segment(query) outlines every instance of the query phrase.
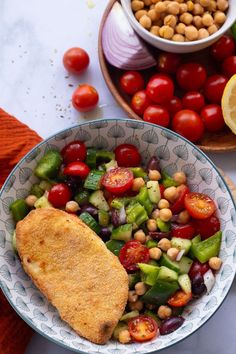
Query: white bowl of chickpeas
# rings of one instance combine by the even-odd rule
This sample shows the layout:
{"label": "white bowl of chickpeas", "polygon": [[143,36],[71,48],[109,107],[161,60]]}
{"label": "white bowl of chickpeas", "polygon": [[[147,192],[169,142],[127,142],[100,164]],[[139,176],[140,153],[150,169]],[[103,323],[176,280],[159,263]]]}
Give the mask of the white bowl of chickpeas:
{"label": "white bowl of chickpeas", "polygon": [[161,0],[121,0],[121,3],[130,23],[135,31],[147,42],[153,46],[165,51],[179,53],[186,53],[198,51],[207,47],[216,41],[221,36],[228,31],[236,19],[236,0],[194,0],[190,1],[182,0],[173,0],[169,1]]}

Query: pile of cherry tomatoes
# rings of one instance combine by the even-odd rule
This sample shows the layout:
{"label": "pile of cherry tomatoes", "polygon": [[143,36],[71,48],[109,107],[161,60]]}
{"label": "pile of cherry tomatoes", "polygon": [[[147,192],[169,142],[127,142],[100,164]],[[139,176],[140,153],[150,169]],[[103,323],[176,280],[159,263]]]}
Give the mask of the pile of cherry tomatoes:
{"label": "pile of cherry tomatoes", "polygon": [[131,106],[134,112],[144,119],[144,121],[160,125],[165,127],[169,127],[189,140],[193,142],[199,141],[203,136],[205,131],[216,133],[222,131],[225,127],[221,106],[221,100],[223,92],[229,78],[236,73],[236,48],[234,40],[231,36],[224,35],[210,48],[209,63],[217,72],[209,77],[205,65],[198,62],[190,61],[184,62],[184,55],[163,52],[159,56],[157,62],[157,74],[153,75],[146,84],[142,74],[137,71],[126,71],[120,78],[120,86],[123,92],[131,96]]}

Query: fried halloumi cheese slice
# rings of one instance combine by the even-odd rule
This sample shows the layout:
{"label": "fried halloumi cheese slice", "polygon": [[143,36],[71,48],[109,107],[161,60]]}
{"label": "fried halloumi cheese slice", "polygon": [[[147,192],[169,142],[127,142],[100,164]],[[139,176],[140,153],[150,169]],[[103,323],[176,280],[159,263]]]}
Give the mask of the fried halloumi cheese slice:
{"label": "fried halloumi cheese slice", "polygon": [[78,334],[94,343],[103,344],[109,340],[126,306],[128,295],[128,277],[126,272],[116,256],[111,253],[100,238],[76,216],[54,208],[45,208],[31,211],[23,220],[17,223],[16,232],[17,249],[25,271],[40,290],[57,309],[62,319],[68,323]]}

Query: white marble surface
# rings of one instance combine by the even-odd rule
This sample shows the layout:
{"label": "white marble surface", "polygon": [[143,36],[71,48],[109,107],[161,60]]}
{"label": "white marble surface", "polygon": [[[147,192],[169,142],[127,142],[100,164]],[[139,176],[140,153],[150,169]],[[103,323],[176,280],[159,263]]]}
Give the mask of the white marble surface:
{"label": "white marble surface", "polygon": [[[108,0],[20,0],[0,0],[0,106],[7,111],[17,117],[39,133],[42,137],[46,137],[59,130],[89,119],[104,117],[125,117],[124,113],[117,105],[106,87],[100,71],[97,53],[97,37],[100,20],[104,9]],[[183,354],[187,353],[196,354],[236,354],[235,337],[236,325],[235,318],[236,294],[236,285],[235,284],[229,295],[219,311],[203,328],[186,340],[170,349],[164,350],[162,354]],[[91,113],[81,114],[71,108],[71,95],[76,85],[85,82],[89,82],[97,88],[100,94],[100,104],[98,109]],[[61,63],[62,56],[65,50],[73,46],[82,46],[90,53],[91,63],[89,70],[79,78],[67,74]],[[71,352],[50,342],[36,333],[27,349],[26,354],[62,354]],[[225,170],[236,183],[236,174],[235,163],[236,153],[229,153],[220,155],[211,154],[210,156],[217,165]]]}

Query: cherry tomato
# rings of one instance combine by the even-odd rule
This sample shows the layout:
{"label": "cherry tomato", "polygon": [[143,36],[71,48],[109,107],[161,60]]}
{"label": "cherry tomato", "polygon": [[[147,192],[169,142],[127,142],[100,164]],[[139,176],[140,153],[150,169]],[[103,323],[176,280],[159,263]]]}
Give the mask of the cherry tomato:
{"label": "cherry tomato", "polygon": [[216,206],[213,200],[208,196],[204,194],[200,193],[190,192],[192,193],[188,193],[185,197],[185,206],[190,215],[194,218],[199,219],[206,219],[210,217],[215,211],[216,210]]}
{"label": "cherry tomato", "polygon": [[63,63],[65,68],[71,73],[72,73],[78,74],[85,70],[88,66],[90,61],[89,57],[87,53],[84,49],[76,47],[74,47],[66,51],[63,57]]}
{"label": "cherry tomato", "polygon": [[194,227],[190,224],[181,225],[177,225],[173,224],[172,226],[171,233],[171,237],[175,237],[185,239],[192,239],[195,233]]}
{"label": "cherry tomato", "polygon": [[225,76],[217,74],[216,74],[209,77],[208,78],[205,84],[204,89],[205,96],[207,99],[208,100],[213,103],[220,104],[221,102],[222,97],[224,89],[227,83],[227,79]]}
{"label": "cherry tomato", "polygon": [[235,44],[234,40],[231,36],[223,35],[218,41],[212,45],[211,50],[211,54],[215,60],[220,61],[222,61],[230,56],[231,56],[234,54],[235,50]]}
{"label": "cherry tomato", "polygon": [[170,122],[170,117],[168,112],[164,107],[156,105],[149,105],[151,106],[147,107],[145,111],[144,110],[143,120],[150,123],[157,124],[164,127],[168,127]]}
{"label": "cherry tomato", "polygon": [[207,77],[207,73],[205,68],[203,65],[196,63],[186,63],[179,67],[177,71],[177,80],[180,87],[185,90],[190,91],[197,91],[203,86],[205,82]]}
{"label": "cherry tomato", "polygon": [[196,142],[201,139],[204,133],[204,125],[202,120],[199,115],[195,112],[191,110],[182,110],[175,114],[172,123],[173,130],[192,142]]}
{"label": "cherry tomato", "polygon": [[168,300],[168,304],[171,306],[176,307],[182,307],[186,305],[192,298],[192,293],[185,293],[184,291],[180,290],[179,290]]}
{"label": "cherry tomato", "polygon": [[177,112],[178,112],[183,109],[183,107],[181,99],[175,96],[166,104],[165,103],[165,107],[169,113],[172,118]]}
{"label": "cherry tomato", "polygon": [[171,206],[170,208],[173,214],[177,214],[184,210],[185,207],[184,204],[185,195],[188,193],[189,193],[189,188],[185,185],[181,185],[177,187],[178,198],[176,200]]}
{"label": "cherry tomato", "polygon": [[111,170],[104,175],[102,179],[102,184],[108,192],[115,194],[120,194],[125,192],[132,188],[133,180],[134,179],[133,174],[130,169],[121,167],[119,167]]}
{"label": "cherry tomato", "polygon": [[72,96],[72,103],[75,109],[76,109],[81,112],[86,112],[92,110],[97,104],[99,100],[99,96],[95,88],[87,84],[82,84],[75,90]]}
{"label": "cherry tomato", "polygon": [[86,157],[87,151],[85,144],[83,142],[76,140],[77,141],[73,141],[65,146],[62,150],[61,152],[63,159],[64,163],[67,164],[71,162],[78,161],[84,161]]}
{"label": "cherry tomato", "polygon": [[201,111],[205,104],[205,100],[203,95],[200,92],[192,91],[185,94],[182,100],[184,109],[189,109],[195,111],[199,113]]}
{"label": "cherry tomato", "polygon": [[194,261],[192,264],[192,265],[188,274],[190,275],[188,276],[192,279],[194,278],[196,274],[201,274],[203,276],[210,268],[208,264],[209,263],[201,263],[198,261]]}
{"label": "cherry tomato", "polygon": [[200,234],[203,240],[208,238],[213,235],[218,231],[219,231],[221,226],[218,217],[214,215],[212,215],[212,216],[206,219],[202,220],[192,219],[192,221],[191,223],[195,230],[195,234],[197,235]]}
{"label": "cherry tomato", "polygon": [[131,102],[131,106],[135,113],[141,116],[142,116],[145,110],[151,103],[151,102],[145,90],[141,90],[141,91],[136,92],[132,98]]}
{"label": "cherry tomato", "polygon": [[174,92],[174,86],[173,82],[169,76],[161,74],[157,74],[153,76],[152,76],[148,83],[146,88],[148,97],[154,102],[158,104],[164,104],[166,103],[173,98]]}
{"label": "cherry tomato", "polygon": [[164,52],[159,55],[157,63],[157,68],[159,72],[167,74],[175,74],[175,73],[180,65],[181,63],[181,56],[178,54],[166,52]]}
{"label": "cherry tomato", "polygon": [[218,132],[222,130],[225,126],[225,122],[224,120],[221,106],[220,106],[216,104],[211,104],[204,107],[201,113],[201,117],[204,123],[207,130],[211,132]]}
{"label": "cherry tomato", "polygon": [[163,184],[159,184],[160,194],[162,199],[164,199],[164,194],[165,188]]}
{"label": "cherry tomato", "polygon": [[61,183],[54,185],[51,189],[48,194],[48,199],[51,204],[56,208],[60,208],[65,206],[67,202],[71,200],[72,196],[72,194],[69,188],[66,184],[62,183]]}
{"label": "cherry tomato", "polygon": [[126,243],[121,249],[119,254],[119,258],[121,263],[127,271],[135,271],[139,269],[138,265],[136,264],[141,263],[148,263],[149,259],[150,259],[149,252],[148,248],[136,240],[131,240]]}
{"label": "cherry tomato", "polygon": [[72,162],[67,165],[64,170],[63,173],[65,175],[73,176],[82,178],[82,179],[86,178],[90,171],[90,169],[84,162],[76,161],[77,162]]}
{"label": "cherry tomato", "polygon": [[126,94],[131,95],[135,94],[136,92],[141,90],[143,89],[145,84],[144,80],[142,76],[139,72],[135,71],[127,71],[121,76],[120,81],[120,85],[122,89]]}
{"label": "cherry tomato", "polygon": [[134,145],[128,144],[121,144],[117,146],[114,151],[115,155],[115,158],[117,162],[118,166],[123,167],[135,167],[140,165],[141,161],[141,156],[138,150]]}
{"label": "cherry tomato", "polygon": [[229,78],[235,74],[236,74],[236,56],[231,56],[227,58],[223,61],[222,68],[224,75],[228,77]]}
{"label": "cherry tomato", "polygon": [[133,318],[129,320],[128,325],[128,329],[131,337],[134,341],[139,342],[143,342],[148,341],[152,339],[159,334],[157,323],[152,317],[145,315],[140,315],[138,316]]}

